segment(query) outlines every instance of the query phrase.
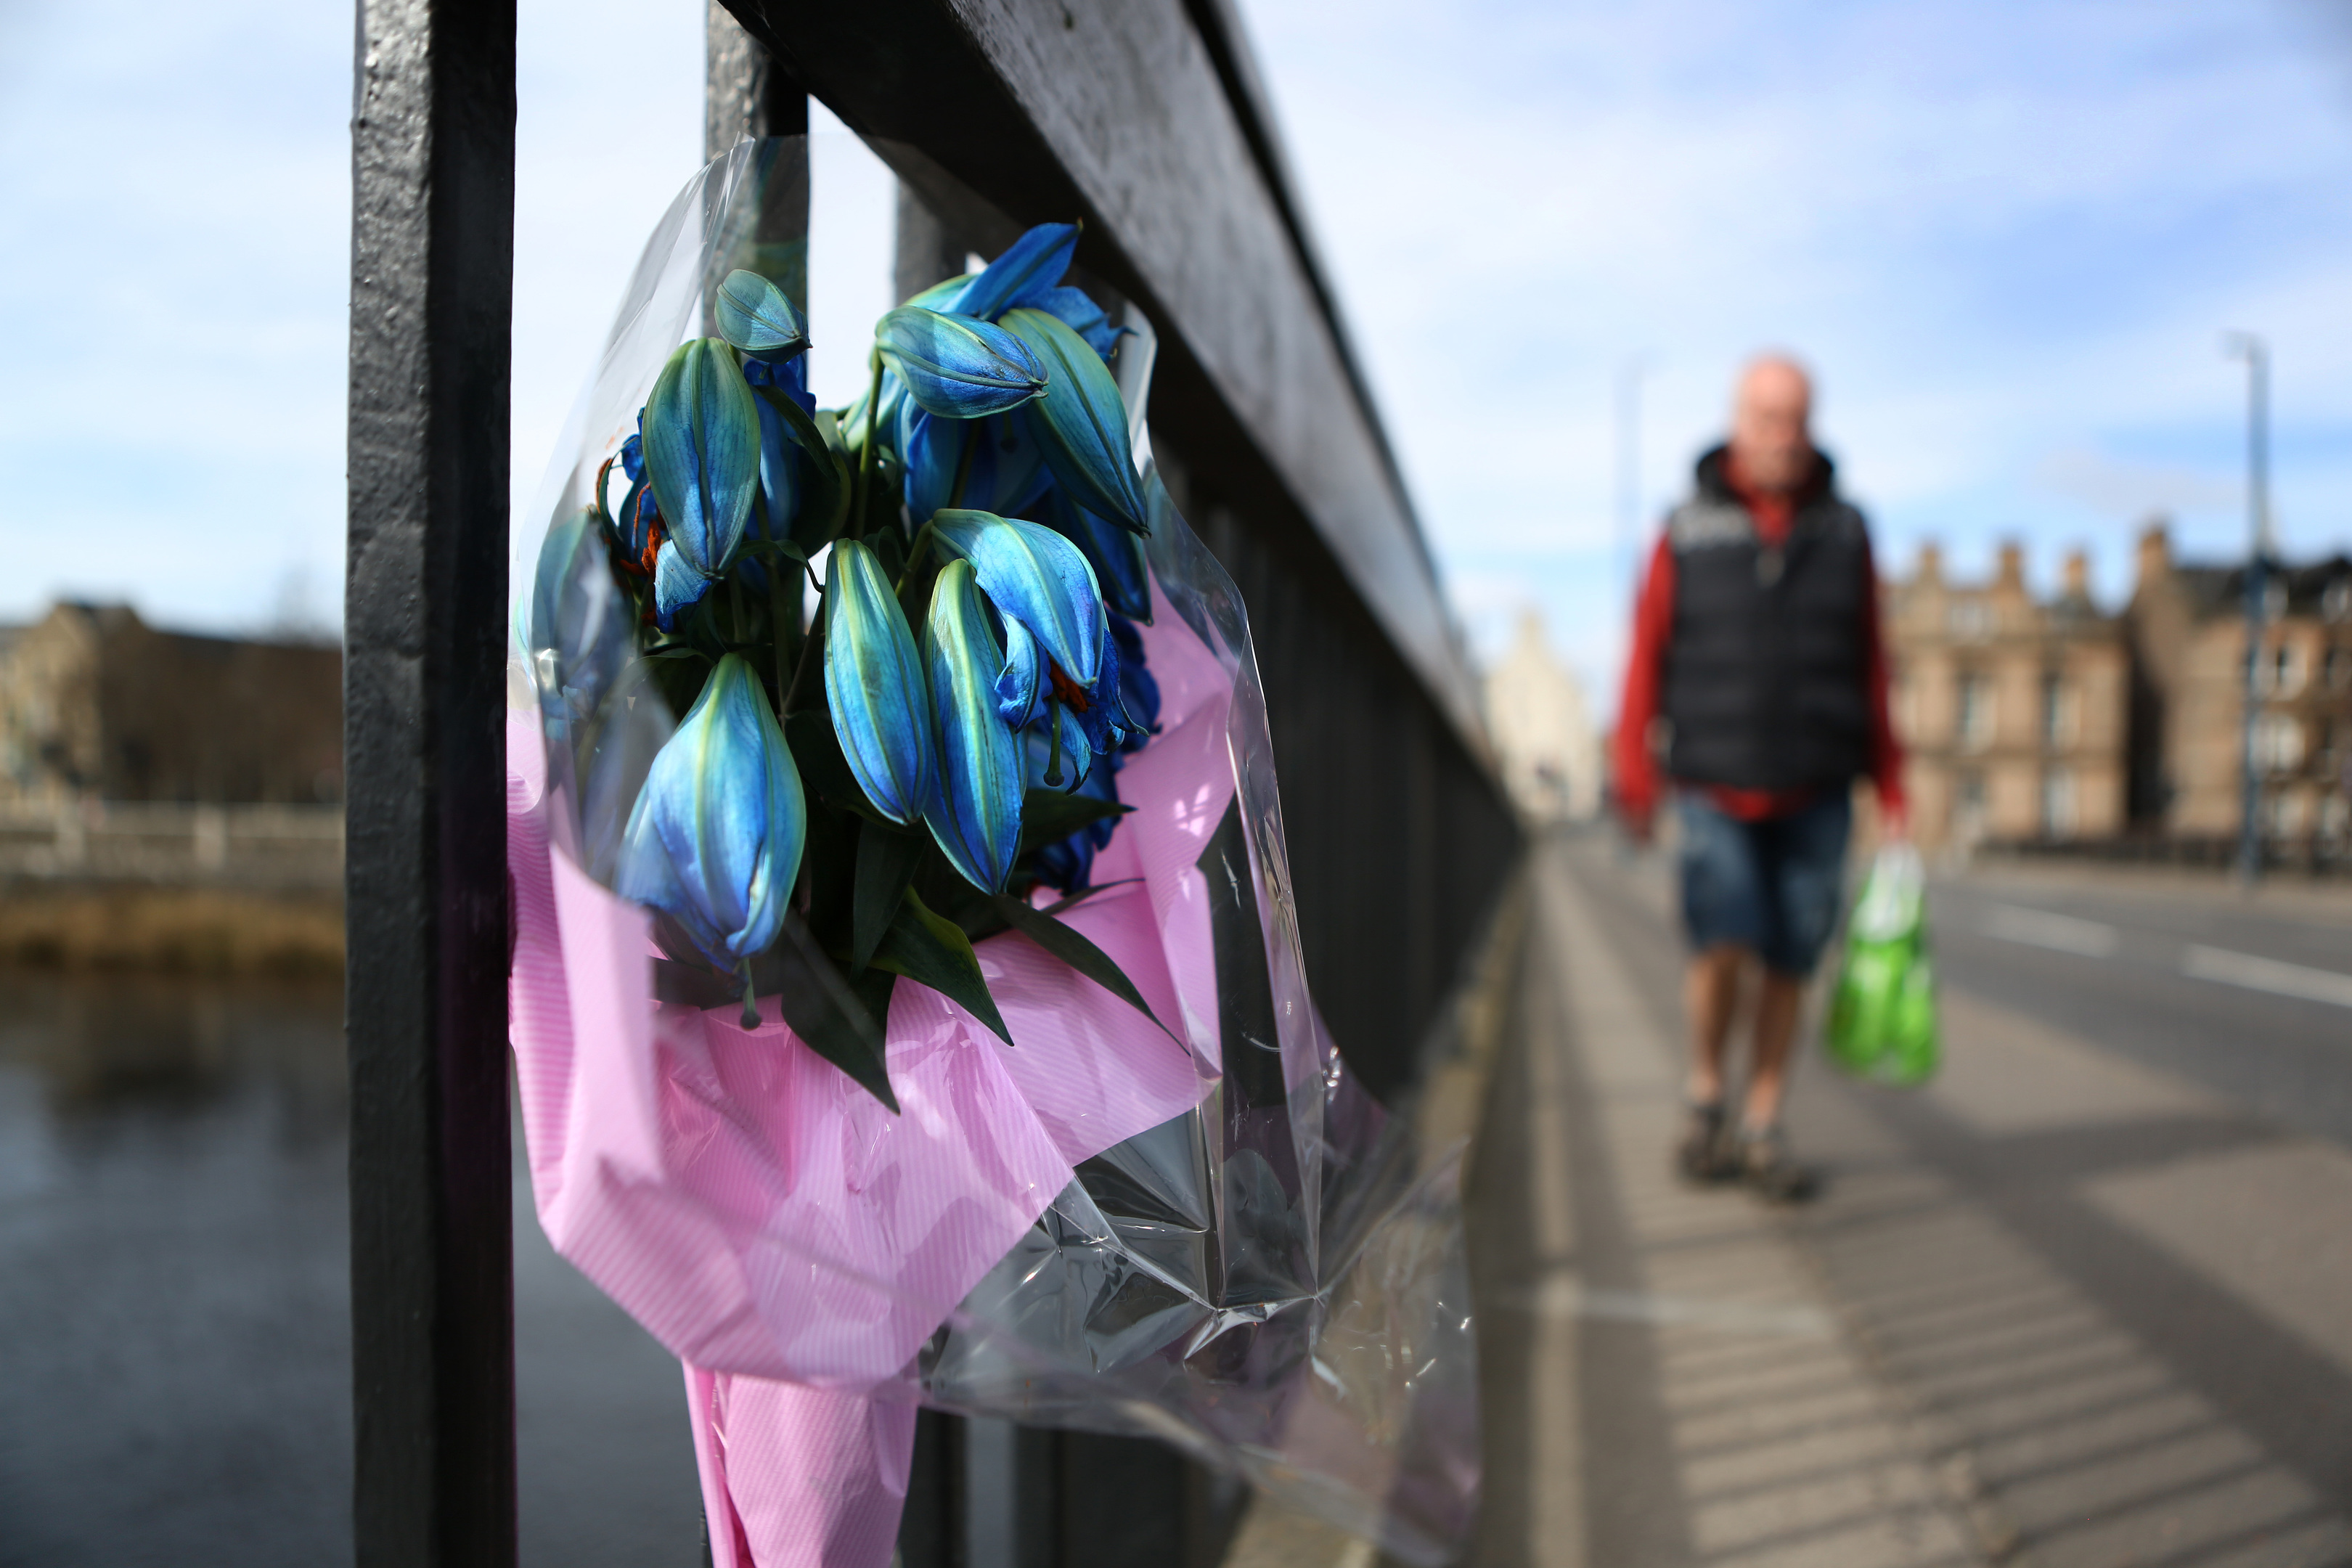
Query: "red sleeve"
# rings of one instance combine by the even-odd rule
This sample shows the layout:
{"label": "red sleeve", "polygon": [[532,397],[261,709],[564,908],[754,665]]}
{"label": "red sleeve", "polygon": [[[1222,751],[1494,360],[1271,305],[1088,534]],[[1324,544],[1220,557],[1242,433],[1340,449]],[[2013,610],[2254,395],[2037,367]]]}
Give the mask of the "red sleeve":
{"label": "red sleeve", "polygon": [[1675,587],[1674,557],[1667,538],[1662,534],[1653,553],[1634,609],[1632,638],[1613,742],[1615,789],[1620,809],[1630,817],[1645,815],[1655,807],[1658,792],[1656,772],[1647,742],[1652,722],[1657,713],[1662,659],[1672,632]]}
{"label": "red sleeve", "polygon": [[1871,728],[1871,776],[1882,812],[1900,814],[1906,812],[1902,750],[1891,722],[1889,698],[1890,671],[1881,622],[1880,585],[1866,538],[1864,548],[1868,589],[1863,612]]}

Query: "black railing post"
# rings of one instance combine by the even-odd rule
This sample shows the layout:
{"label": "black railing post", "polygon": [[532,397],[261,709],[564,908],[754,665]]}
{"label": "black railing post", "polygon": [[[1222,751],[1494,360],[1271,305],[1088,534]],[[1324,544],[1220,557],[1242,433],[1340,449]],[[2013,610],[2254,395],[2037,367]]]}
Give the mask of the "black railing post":
{"label": "black railing post", "polygon": [[510,1180],[504,977],[508,942],[503,800],[503,667],[506,618],[516,16],[513,0],[362,0],[355,66],[345,689],[352,1262],[356,1440],[355,1534],[359,1568],[509,1567],[516,1559]]}

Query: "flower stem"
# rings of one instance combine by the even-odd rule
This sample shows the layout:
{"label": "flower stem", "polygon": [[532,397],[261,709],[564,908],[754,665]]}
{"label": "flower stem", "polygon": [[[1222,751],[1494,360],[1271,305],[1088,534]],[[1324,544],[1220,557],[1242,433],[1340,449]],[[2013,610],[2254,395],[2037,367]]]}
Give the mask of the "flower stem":
{"label": "flower stem", "polygon": [[821,598],[818,613],[810,625],[789,687],[784,694],[782,712],[787,716],[797,710],[799,698],[812,666],[816,662],[824,615],[824,607]]}
{"label": "flower stem", "polygon": [[894,587],[894,593],[902,595],[921,563],[925,553],[929,549],[935,531],[932,521],[927,521],[919,531],[910,546],[907,563]]}
{"label": "flower stem", "polygon": [[862,449],[849,534],[852,539],[863,537],[870,477],[876,460],[877,420],[883,366],[877,351],[870,355],[871,372],[867,399],[865,444]]}
{"label": "flower stem", "polygon": [[770,573],[772,647],[774,658],[775,690],[780,721],[788,688],[787,658],[786,653],[788,632],[797,628],[787,622],[782,571],[779,568]]}
{"label": "flower stem", "polygon": [[982,437],[977,427],[979,421],[964,421],[959,459],[950,491],[950,508],[961,508],[963,504],[964,492],[972,465],[975,452]]}

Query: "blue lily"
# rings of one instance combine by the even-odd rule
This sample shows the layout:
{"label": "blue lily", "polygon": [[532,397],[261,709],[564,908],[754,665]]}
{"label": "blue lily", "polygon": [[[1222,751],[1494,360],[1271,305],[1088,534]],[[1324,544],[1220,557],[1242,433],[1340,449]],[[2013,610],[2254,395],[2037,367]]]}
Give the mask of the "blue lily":
{"label": "blue lily", "polygon": [[1148,623],[1152,618],[1148,571],[1142,539],[1093,514],[1069,498],[1066,492],[1056,488],[1046,494],[1043,521],[1078,547],[1095,571],[1108,605],[1119,616]]}
{"label": "blue lily", "polygon": [[773,943],[784,919],[807,835],[805,804],[797,767],[758,679],[741,655],[721,658],[684,721],[656,755],[624,832],[616,889],[624,896],[665,911],[677,921],[703,956],[721,969],[735,970]]}
{"label": "blue lily", "polygon": [[954,560],[942,569],[933,585],[924,646],[940,783],[923,814],[934,839],[959,873],[987,892],[1002,891],[1019,849],[1024,770],[1021,744],[999,713],[992,675],[1004,658],[969,561]]}
{"label": "blue lily", "polygon": [[1120,749],[1124,752],[1139,751],[1156,731],[1162,700],[1159,684],[1148,667],[1140,631],[1133,620],[1116,613],[1109,618],[1108,628],[1118,661],[1117,688],[1119,706],[1130,727]]}
{"label": "blue lily", "polygon": [[620,505],[612,513],[615,552],[624,569],[639,577],[652,576],[666,530],[649,484],[646,480],[642,432],[633,433],[625,442],[617,457],[628,484]]}
{"label": "blue lily", "polygon": [[1064,321],[1039,309],[1021,308],[1007,311],[1001,325],[1028,347],[1048,374],[1044,395],[1024,410],[1023,418],[1041,447],[1045,463],[1076,504],[1141,536],[1150,532],[1149,513],[1136,473],[1124,403],[1101,357]]}
{"label": "blue lily", "polygon": [[747,270],[736,269],[724,279],[713,300],[713,321],[726,342],[757,359],[781,363],[803,353],[810,346],[805,323],[787,295],[770,279]]}
{"label": "blue lily", "polygon": [[614,588],[605,549],[592,512],[584,509],[555,525],[543,541],[535,569],[528,625],[528,644],[549,718],[565,727],[588,720],[617,680],[633,647],[625,602]]}
{"label": "blue lily", "polygon": [[1124,329],[1113,325],[1101,307],[1083,290],[1073,287],[1059,287],[1045,291],[1033,301],[1023,301],[1056,318],[1071,328],[1099,357],[1108,358]]}
{"label": "blue lily", "polygon": [[956,281],[961,287],[950,296],[953,303],[937,303],[933,308],[993,321],[1010,309],[1036,303],[1059,284],[1072,259],[1079,231],[1075,224],[1045,224],[1032,227],[979,273]]}
{"label": "blue lily", "polygon": [[[764,398],[754,398],[760,426],[760,480],[765,531],[761,536],[780,542],[789,538],[799,510],[802,493],[799,447],[786,429],[783,418]],[[805,411],[814,412],[814,400],[806,390],[804,357],[780,364],[747,357],[741,367],[747,385],[777,387]]]}
{"label": "blue lily", "polygon": [[[1095,855],[1108,845],[1118,822],[1116,816],[1105,816],[1085,826],[1065,838],[1038,848],[1035,866],[1041,880],[1067,893],[1087,886]],[[1119,801],[1115,765],[1097,767],[1070,792],[1109,802]],[[1046,787],[1044,775],[1051,766],[1048,746],[1043,734],[1033,729],[1023,736],[1028,746],[1029,781],[1032,787]]]}
{"label": "blue lily", "polygon": [[877,349],[886,367],[904,382],[907,395],[930,413],[948,418],[966,419],[1006,412],[1035,399],[1047,388],[1047,370],[1024,341],[1004,329],[971,317],[908,306],[889,310],[877,325]]}
{"label": "blue lily", "polygon": [[671,629],[677,611],[698,601],[727,568],[740,543],[759,479],[760,425],[754,395],[746,384],[730,347],[718,339],[698,339],[676,350],[656,382],[641,417],[644,457],[650,486],[667,530],[656,563],[656,609],[662,628]]}
{"label": "blue lily", "polygon": [[[961,505],[1009,516],[1028,509],[1044,497],[1052,482],[1036,443],[1029,437],[1017,415],[967,421],[940,419],[908,401],[901,404],[897,448],[905,469],[904,491],[909,515],[920,522],[943,508]],[[961,497],[955,494],[955,477],[960,465],[965,469]],[[965,443],[971,443],[971,460],[964,462]]]}
{"label": "blue lily", "polygon": [[[975,510],[948,510],[936,514],[930,523],[943,552],[971,561],[978,584],[1004,620],[1006,654],[996,685],[1003,719],[1017,728],[1027,725],[1042,700],[1070,685],[1090,699],[1101,673],[1106,634],[1101,595],[1091,568],[1074,545],[1043,525]],[[1063,678],[1049,685],[1049,667]]]}
{"label": "blue lily", "polygon": [[873,806],[895,822],[912,824],[937,789],[929,697],[923,665],[889,579],[873,551],[860,542],[841,539],[832,546],[827,575],[824,681],[831,719],[852,773]]}

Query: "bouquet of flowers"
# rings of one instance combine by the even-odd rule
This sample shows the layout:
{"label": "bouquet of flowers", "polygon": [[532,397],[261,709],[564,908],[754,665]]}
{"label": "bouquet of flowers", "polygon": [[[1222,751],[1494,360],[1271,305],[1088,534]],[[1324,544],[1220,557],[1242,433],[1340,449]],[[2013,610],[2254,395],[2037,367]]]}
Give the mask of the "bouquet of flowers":
{"label": "bouquet of flowers", "polygon": [[778,143],[743,143],[689,184],[655,236],[558,458],[519,605],[509,710],[509,860],[517,895],[512,1029],[536,1202],[551,1241],[683,1360],[714,1550],[721,1564],[887,1563],[904,1492],[914,1404],[1168,1438],[1426,1560],[1444,1554],[1465,1529],[1476,1486],[1475,1398],[1453,1161],[1414,1142],[1353,1083],[1316,1015],[1299,966],[1262,702],[1234,588],[1183,524],[1148,456],[1149,325],[1067,283],[1077,228],[1034,226],[982,269],[929,288],[876,324],[867,386],[848,408],[821,411],[806,389],[806,323],[759,222]]}

